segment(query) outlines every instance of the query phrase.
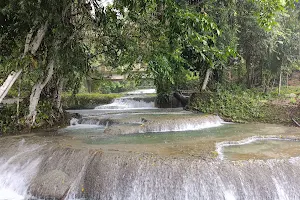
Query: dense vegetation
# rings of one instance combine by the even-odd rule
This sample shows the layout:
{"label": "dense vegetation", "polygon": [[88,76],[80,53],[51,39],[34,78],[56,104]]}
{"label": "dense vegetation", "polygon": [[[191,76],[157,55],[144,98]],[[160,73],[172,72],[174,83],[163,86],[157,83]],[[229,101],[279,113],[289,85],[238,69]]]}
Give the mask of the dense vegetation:
{"label": "dense vegetation", "polygon": [[[8,125],[20,128],[29,127],[37,127],[47,123],[53,124],[63,116],[62,93],[67,92],[73,96],[79,92],[85,83],[88,92],[108,93],[118,91],[112,83],[105,81],[106,76],[98,67],[105,66],[121,74],[128,74],[130,79],[139,82],[141,77],[152,79],[158,93],[158,98],[162,101],[175,90],[188,88],[197,91],[208,91],[212,93],[209,103],[196,101],[194,107],[203,111],[219,113],[227,117],[246,119],[250,117],[261,116],[258,112],[261,100],[277,86],[280,94],[282,84],[292,72],[299,68],[300,46],[300,6],[297,1],[264,0],[260,1],[248,0],[204,0],[200,1],[168,0],[119,0],[104,8],[100,1],[66,0],[2,0],[0,4],[0,67],[0,104],[7,94],[11,97],[17,97],[23,100],[1,110],[0,122],[2,131],[8,130]],[[136,86],[133,84],[122,83],[118,90],[123,91]],[[234,112],[226,108],[238,105],[238,109]],[[239,91],[249,89],[246,93]],[[258,92],[253,95],[253,89]]]}

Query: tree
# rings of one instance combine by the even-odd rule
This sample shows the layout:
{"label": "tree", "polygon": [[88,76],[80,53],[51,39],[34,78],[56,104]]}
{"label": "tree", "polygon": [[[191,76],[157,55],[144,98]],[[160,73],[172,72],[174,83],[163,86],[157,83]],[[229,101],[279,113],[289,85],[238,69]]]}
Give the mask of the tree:
{"label": "tree", "polygon": [[[115,47],[119,50],[119,55],[115,56],[119,64],[124,65],[128,65],[129,72],[135,63],[145,63],[149,64],[149,68],[148,72],[152,74],[155,79],[157,84],[161,83],[158,87],[158,93],[168,91],[171,86],[176,84],[176,78],[174,75],[184,71],[184,67],[193,71],[208,71],[212,68],[218,68],[216,64],[226,60],[229,55],[228,47],[220,48],[216,45],[220,32],[216,24],[211,16],[204,12],[199,11],[194,7],[185,4],[181,2],[169,1],[154,1],[150,2],[146,1],[117,1],[114,8],[120,11],[120,17],[115,19],[120,26],[124,35],[118,35],[119,38],[125,38],[122,48]],[[162,77],[167,77],[169,84],[163,84]],[[165,73],[158,76],[158,71]],[[162,89],[162,85],[165,85],[166,89]],[[106,54],[105,58],[109,58]],[[207,86],[207,83],[202,84]]]}
{"label": "tree", "polygon": [[[17,69],[17,71],[11,72],[11,74],[1,87],[1,101],[13,83],[24,70],[30,77],[33,81],[32,91],[30,96],[29,111],[26,119],[28,126],[33,126],[37,115],[37,108],[40,97],[43,90],[57,72],[61,72],[62,68],[66,74],[64,74],[67,78],[69,73],[72,73],[77,69],[73,66],[68,64],[73,60],[65,60],[72,59],[77,55],[77,60],[86,60],[85,54],[77,54],[75,53],[84,51],[83,38],[84,31],[83,30],[91,19],[91,13],[85,1],[80,1],[74,2],[70,0],[60,1],[39,1],[39,2],[28,0],[30,1],[7,1],[2,4],[2,16],[7,23],[5,23],[2,30],[5,34],[1,41],[1,46],[10,48],[0,51],[7,51],[6,55],[2,56],[2,61],[1,65],[5,66],[9,70],[13,70]],[[69,63],[65,66],[59,65],[62,63]],[[10,52],[14,53],[10,56],[6,56]],[[79,63],[74,65],[83,64],[80,61]],[[15,33],[18,37],[14,38]],[[72,54],[75,56],[66,56]],[[11,66],[17,64],[16,66]]]}

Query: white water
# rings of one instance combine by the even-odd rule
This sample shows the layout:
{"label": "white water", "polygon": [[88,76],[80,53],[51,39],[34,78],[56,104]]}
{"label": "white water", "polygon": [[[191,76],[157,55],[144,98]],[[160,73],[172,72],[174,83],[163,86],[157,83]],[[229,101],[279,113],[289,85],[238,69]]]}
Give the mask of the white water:
{"label": "white water", "polygon": [[38,150],[40,146],[34,145],[24,148],[23,147],[25,140],[22,140],[19,144],[19,146],[15,155],[9,158],[0,158],[0,200],[20,200],[27,199],[31,196],[28,195],[28,188],[31,180],[37,172],[41,159],[37,158],[32,158],[26,159],[27,153]]}
{"label": "white water", "polygon": [[73,126],[78,125],[79,119],[75,118],[72,118],[70,121],[70,126]]}
{"label": "white water", "polygon": [[76,124],[78,125],[74,125],[66,127],[65,130],[69,130],[80,129],[89,129],[100,128],[104,128],[104,126],[91,124]]}
{"label": "white water", "polygon": [[138,90],[132,91],[126,93],[126,94],[131,95],[146,94],[156,94],[156,89],[142,89]]}
{"label": "white water", "polygon": [[147,126],[143,132],[171,132],[188,131],[199,130],[209,128],[217,127],[222,126],[224,122],[221,118],[217,116],[212,116],[214,117],[200,118],[195,120],[193,119],[181,120],[170,122],[160,124],[158,123],[153,126],[148,127]]}
{"label": "white water", "polygon": [[155,109],[154,102],[146,102],[142,100],[134,100],[133,98],[129,97],[125,97],[121,98],[118,98],[116,99],[110,104],[98,106],[94,109],[101,110],[118,110],[135,109]]}
{"label": "white water", "polygon": [[81,129],[87,129],[100,128],[104,128],[104,126],[98,124],[94,124],[94,122],[93,124],[94,120],[91,121],[91,123],[87,123],[81,124],[79,123],[79,119],[75,118],[72,118],[70,121],[70,126],[66,127],[65,130]]}
{"label": "white water", "polygon": [[[2,145],[6,147],[2,157],[0,157],[0,200],[12,200],[33,199],[27,196],[29,184],[33,195],[36,191],[41,192],[41,198],[46,199],[48,192],[57,187],[64,187],[55,199],[88,199],[95,200],[110,199],[139,200],[143,199],[164,200],[172,199],[176,200],[217,199],[228,200],[255,199],[272,199],[276,200],[293,199],[300,199],[300,158],[286,159],[259,160],[234,162],[197,158],[171,157],[157,157],[150,154],[134,153],[103,153],[86,149],[74,150],[70,148],[50,148],[46,146],[42,148],[38,145],[31,145],[23,139],[18,145],[13,137],[10,144],[6,145],[8,140],[2,140]],[[279,136],[255,136],[242,141],[226,142],[222,144],[242,144],[255,140],[272,139],[297,141],[296,137],[283,138]],[[34,175],[39,167],[39,178]],[[44,162],[40,166],[42,158]],[[52,176],[55,181],[51,182]],[[43,188],[38,186],[44,184]]]}
{"label": "white water", "polygon": [[154,89],[140,89],[142,90],[137,90],[125,93],[127,95],[124,97],[119,98],[115,99],[111,104],[97,106],[95,109],[98,110],[121,110],[140,109],[154,109],[155,107],[154,102],[146,102],[141,99],[146,96],[144,95],[147,94],[156,94],[156,90]]}

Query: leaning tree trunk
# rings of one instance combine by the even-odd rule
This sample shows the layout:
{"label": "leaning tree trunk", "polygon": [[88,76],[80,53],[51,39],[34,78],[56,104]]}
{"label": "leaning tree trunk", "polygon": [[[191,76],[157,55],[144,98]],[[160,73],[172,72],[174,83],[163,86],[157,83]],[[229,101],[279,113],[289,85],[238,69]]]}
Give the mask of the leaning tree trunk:
{"label": "leaning tree trunk", "polygon": [[55,99],[56,103],[56,107],[61,115],[63,112],[62,105],[61,101],[62,103],[62,96],[63,88],[65,80],[64,78],[60,78],[58,81],[58,85],[56,97]]}
{"label": "leaning tree trunk", "polygon": [[8,76],[6,80],[0,88],[0,104],[4,98],[7,94],[9,90],[12,86],[19,76],[21,74],[22,70],[20,70],[16,72],[13,72]]}
{"label": "leaning tree trunk", "polygon": [[202,91],[206,90],[206,89],[209,79],[210,76],[212,71],[211,71],[210,67],[209,69],[207,69],[204,81],[201,89]]}
{"label": "leaning tree trunk", "polygon": [[[32,37],[34,32],[34,28],[32,28],[29,32],[26,37],[24,49],[24,51],[22,55],[22,57],[23,59],[30,50],[31,54],[35,55],[44,37],[48,27],[48,20],[46,23],[39,28],[36,35],[32,42]],[[15,71],[11,72],[11,73],[7,78],[0,88],[0,104],[4,98],[7,94],[10,89],[18,78],[22,72],[22,70],[20,70],[16,72]]]}
{"label": "leaning tree trunk", "polygon": [[54,59],[51,59],[49,62],[47,67],[48,71],[46,76],[44,79],[40,80],[33,86],[32,91],[30,97],[29,113],[26,118],[26,122],[29,126],[30,128],[35,123],[37,112],[37,107],[40,97],[42,91],[48,82],[49,82],[53,75],[54,71]]}

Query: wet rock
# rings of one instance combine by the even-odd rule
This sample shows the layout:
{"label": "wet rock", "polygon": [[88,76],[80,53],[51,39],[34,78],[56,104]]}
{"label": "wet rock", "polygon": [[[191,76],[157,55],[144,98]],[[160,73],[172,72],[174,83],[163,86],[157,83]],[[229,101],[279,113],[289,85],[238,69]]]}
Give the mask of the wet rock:
{"label": "wet rock", "polygon": [[33,183],[30,188],[31,192],[34,196],[41,197],[49,197],[57,199],[62,199],[66,195],[70,188],[71,182],[70,177],[65,173],[59,170],[54,170],[40,177],[37,177],[33,182]]}

